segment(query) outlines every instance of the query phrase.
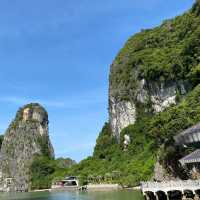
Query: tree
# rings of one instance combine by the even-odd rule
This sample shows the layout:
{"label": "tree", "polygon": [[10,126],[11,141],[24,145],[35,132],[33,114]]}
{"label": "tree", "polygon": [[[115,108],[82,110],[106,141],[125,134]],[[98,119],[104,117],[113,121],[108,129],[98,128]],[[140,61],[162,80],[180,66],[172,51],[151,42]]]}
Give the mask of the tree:
{"label": "tree", "polygon": [[55,166],[54,161],[49,159],[48,157],[40,156],[35,156],[35,157],[30,167],[31,186],[31,189],[46,189],[51,187],[52,179],[53,178],[52,175],[53,174],[55,170]]}
{"label": "tree", "polygon": [[194,85],[198,85],[196,84],[200,83],[200,64],[196,66],[197,67],[192,68],[191,72],[189,73],[189,77],[193,84]]}

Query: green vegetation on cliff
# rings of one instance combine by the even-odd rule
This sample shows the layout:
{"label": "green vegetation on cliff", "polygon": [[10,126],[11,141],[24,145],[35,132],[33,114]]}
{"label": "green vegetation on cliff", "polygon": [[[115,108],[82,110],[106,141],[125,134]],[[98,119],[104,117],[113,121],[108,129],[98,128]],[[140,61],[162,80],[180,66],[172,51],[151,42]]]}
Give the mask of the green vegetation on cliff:
{"label": "green vegetation on cliff", "polygon": [[117,56],[111,68],[110,81],[110,88],[114,96],[122,99],[127,99],[134,98],[134,91],[137,91],[138,80],[143,79],[143,78],[148,82],[155,82],[166,83],[172,81],[178,82],[176,81],[182,80],[194,83],[196,86],[200,81],[197,77],[199,73],[200,51],[200,1],[198,0],[193,7],[193,8],[181,16],[179,16],[174,19],[164,21],[162,25],[152,29],[144,30],[130,38]]}
{"label": "green vegetation on cliff", "polygon": [[123,185],[132,186],[137,184],[141,180],[147,180],[151,177],[153,170],[155,160],[156,156],[156,150],[153,145],[151,138],[147,137],[149,136],[141,133],[141,129],[145,128],[145,123],[139,123],[124,130],[124,133],[128,132],[131,133],[134,139],[129,148],[125,151],[123,150],[123,146],[118,144],[115,138],[112,136],[110,128],[108,123],[106,123],[103,128],[98,138],[93,157],[90,157],[82,161],[77,165],[74,166],[70,172],[70,173],[77,174],[86,181],[97,182],[107,182],[120,183]]}

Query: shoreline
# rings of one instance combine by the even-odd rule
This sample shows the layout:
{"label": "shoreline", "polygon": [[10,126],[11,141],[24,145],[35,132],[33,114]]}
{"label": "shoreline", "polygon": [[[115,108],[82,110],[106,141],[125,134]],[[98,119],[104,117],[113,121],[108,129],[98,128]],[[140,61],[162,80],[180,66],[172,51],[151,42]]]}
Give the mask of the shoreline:
{"label": "shoreline", "polygon": [[[88,185],[79,187],[75,186],[62,187],[46,189],[41,189],[30,191],[31,192],[55,192],[64,191],[68,192],[79,191],[95,192],[102,191],[112,191],[123,190],[127,190],[140,191],[140,186],[133,187],[129,188],[124,188],[118,184],[90,184]],[[81,190],[81,188],[85,188],[85,190]]]}

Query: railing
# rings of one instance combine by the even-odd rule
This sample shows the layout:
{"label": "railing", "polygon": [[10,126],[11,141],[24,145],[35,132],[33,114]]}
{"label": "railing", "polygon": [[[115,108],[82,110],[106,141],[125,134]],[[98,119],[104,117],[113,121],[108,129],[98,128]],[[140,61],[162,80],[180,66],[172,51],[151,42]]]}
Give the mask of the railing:
{"label": "railing", "polygon": [[189,189],[198,188],[200,189],[200,180],[187,180],[185,181],[176,181],[160,182],[143,182],[141,183],[141,187],[142,191],[153,190],[153,191],[158,190],[165,190],[170,188],[174,189],[177,188],[181,188],[185,189],[185,188]]}

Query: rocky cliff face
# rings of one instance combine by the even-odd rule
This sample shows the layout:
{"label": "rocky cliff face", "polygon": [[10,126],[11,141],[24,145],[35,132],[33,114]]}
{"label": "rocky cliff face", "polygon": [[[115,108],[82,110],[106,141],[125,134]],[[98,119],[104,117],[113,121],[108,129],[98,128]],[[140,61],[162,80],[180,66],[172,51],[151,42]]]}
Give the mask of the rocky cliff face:
{"label": "rocky cliff face", "polygon": [[118,69],[119,66],[113,65],[111,69],[109,95],[109,120],[114,137],[115,135],[119,141],[121,130],[131,124],[134,124],[142,109],[144,113],[155,113],[163,111],[166,108],[173,104],[176,104],[178,95],[182,96],[187,93],[188,89],[190,88],[190,84],[186,81],[181,80],[177,81],[161,82],[150,82],[144,79],[140,79],[137,75],[137,71],[132,70],[131,74],[135,77],[131,84],[134,89],[130,88],[127,84],[126,88],[120,89],[115,87],[112,82],[112,78]]}
{"label": "rocky cliff face", "polygon": [[16,116],[14,120],[10,125],[5,134],[1,149],[0,170],[1,178],[4,184],[4,190],[7,191],[11,190],[16,191],[28,191],[30,187],[29,173],[29,167],[35,155],[42,155],[54,158],[54,151],[49,138],[48,129],[48,115],[45,109],[38,104],[30,104],[25,106],[18,111]]}
{"label": "rocky cliff face", "polygon": [[134,123],[136,119],[136,108],[134,102],[126,101],[119,101],[118,103],[114,97],[110,97],[110,106],[109,110],[110,114],[110,123],[113,134],[117,137],[118,141],[120,138],[120,134],[121,130],[131,124],[135,124]]}

